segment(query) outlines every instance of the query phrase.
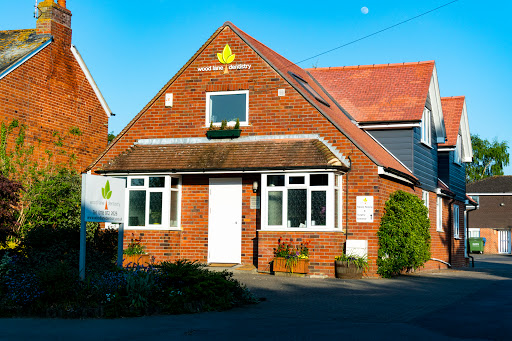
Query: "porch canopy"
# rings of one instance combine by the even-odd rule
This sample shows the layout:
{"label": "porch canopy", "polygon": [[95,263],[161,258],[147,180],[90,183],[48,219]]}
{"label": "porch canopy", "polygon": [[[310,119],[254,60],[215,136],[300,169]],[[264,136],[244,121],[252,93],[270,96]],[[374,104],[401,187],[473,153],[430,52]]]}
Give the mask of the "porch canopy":
{"label": "porch canopy", "polygon": [[137,144],[116,158],[109,164],[96,172],[101,173],[130,173],[163,172],[184,173],[189,172],[248,171],[306,169],[329,169],[347,171],[349,166],[343,162],[323,143],[317,139],[273,139],[271,140],[224,142],[219,141],[200,143],[154,144]]}

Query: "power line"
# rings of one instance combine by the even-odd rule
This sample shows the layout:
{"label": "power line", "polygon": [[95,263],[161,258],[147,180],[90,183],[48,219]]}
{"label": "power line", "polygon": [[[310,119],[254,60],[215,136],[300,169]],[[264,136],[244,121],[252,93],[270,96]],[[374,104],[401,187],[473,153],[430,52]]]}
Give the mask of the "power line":
{"label": "power line", "polygon": [[352,41],[324,52],[292,64],[290,65],[296,65],[301,63],[315,58],[320,56],[331,52],[347,46],[362,40],[378,34],[408,22],[418,18],[435,11],[459,1],[460,0],[456,0],[449,2],[430,10],[416,16],[403,21],[383,29],[365,36]]}

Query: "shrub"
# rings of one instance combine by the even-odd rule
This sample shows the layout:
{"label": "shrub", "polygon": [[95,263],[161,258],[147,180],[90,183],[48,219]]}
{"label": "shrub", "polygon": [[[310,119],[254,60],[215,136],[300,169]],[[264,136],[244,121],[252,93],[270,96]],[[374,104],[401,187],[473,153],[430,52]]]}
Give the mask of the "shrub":
{"label": "shrub", "polygon": [[0,244],[4,244],[9,236],[12,236],[16,226],[18,225],[17,220],[17,208],[20,198],[20,192],[23,188],[19,182],[10,180],[7,178],[0,172]]}
{"label": "shrub", "polygon": [[384,277],[390,277],[404,271],[409,271],[417,268],[421,266],[430,259],[430,231],[429,233],[430,222],[428,216],[428,210],[420,199],[413,195],[403,191],[397,191],[391,195],[385,206],[385,213],[381,220],[380,228],[378,232],[379,242],[379,247],[377,263],[378,267],[378,274]]}

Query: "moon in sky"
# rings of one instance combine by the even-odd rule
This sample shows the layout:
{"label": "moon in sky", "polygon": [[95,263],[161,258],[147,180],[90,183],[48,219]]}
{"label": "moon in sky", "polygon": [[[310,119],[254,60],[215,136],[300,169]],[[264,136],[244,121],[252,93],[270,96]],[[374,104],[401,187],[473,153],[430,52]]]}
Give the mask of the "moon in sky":
{"label": "moon in sky", "polygon": [[367,7],[363,7],[362,6],[361,11],[363,14],[368,14],[369,11]]}

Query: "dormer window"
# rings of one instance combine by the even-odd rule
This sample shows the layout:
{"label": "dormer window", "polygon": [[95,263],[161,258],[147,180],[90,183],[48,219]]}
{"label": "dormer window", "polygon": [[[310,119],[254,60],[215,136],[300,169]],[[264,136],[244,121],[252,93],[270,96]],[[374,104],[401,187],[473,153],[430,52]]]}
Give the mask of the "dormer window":
{"label": "dormer window", "polygon": [[423,115],[421,123],[421,142],[429,146],[431,146],[431,110],[425,107],[423,113]]}
{"label": "dormer window", "polygon": [[223,120],[227,121],[228,125],[234,125],[237,119],[238,119],[241,125],[248,125],[248,119],[249,95],[249,90],[244,90],[242,91],[234,91],[212,92],[206,93],[206,126],[212,124],[215,126],[220,126]]}
{"label": "dormer window", "polygon": [[458,135],[455,149],[454,154],[454,163],[461,165],[462,161],[462,139],[461,135]]}

